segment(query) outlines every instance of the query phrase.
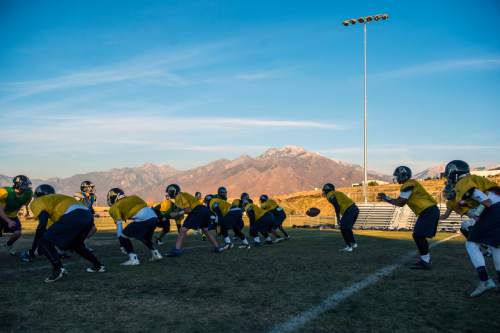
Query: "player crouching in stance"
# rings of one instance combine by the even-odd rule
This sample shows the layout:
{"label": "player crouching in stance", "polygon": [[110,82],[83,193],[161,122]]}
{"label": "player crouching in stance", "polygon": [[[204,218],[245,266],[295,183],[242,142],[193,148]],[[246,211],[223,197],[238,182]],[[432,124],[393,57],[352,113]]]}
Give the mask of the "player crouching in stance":
{"label": "player crouching in stance", "polygon": [[478,205],[474,210],[473,218],[475,222],[470,228],[466,243],[466,249],[469,255],[470,259],[478,274],[480,281],[478,286],[469,296],[476,297],[489,290],[495,288],[495,282],[487,275],[485,260],[480,248],[480,244],[485,244],[490,248],[497,273],[500,282],[500,238],[500,189],[499,185],[483,177],[470,174],[470,170],[467,162],[456,160],[448,163],[445,169],[445,176],[450,183],[454,184],[456,199],[459,205],[464,206],[470,201],[475,201]]}
{"label": "player crouching in stance", "polygon": [[341,249],[342,252],[352,252],[354,248],[358,247],[357,243],[356,243],[352,229],[359,215],[359,209],[352,199],[343,193],[335,190],[335,186],[330,183],[323,184],[322,195],[327,198],[328,202],[333,205],[337,219],[337,223],[340,227],[342,236],[346,245],[345,248]]}
{"label": "player crouching in stance", "polygon": [[174,219],[177,227],[177,232],[180,232],[181,226],[181,222],[183,218],[183,215],[179,215],[175,213],[177,209],[174,203],[172,202],[167,194],[162,202],[152,207],[157,215],[159,220],[158,226],[162,228],[160,235],[155,239],[155,243],[159,245],[163,245],[163,240],[164,236],[170,232],[171,224],[171,219]]}
{"label": "player crouching in stance", "polygon": [[413,237],[420,255],[420,259],[409,268],[416,269],[422,269],[429,270],[431,267],[431,259],[428,242],[426,238],[431,238],[435,236],[437,229],[437,225],[439,221],[440,213],[437,203],[418,181],[411,179],[412,173],[409,167],[404,166],[400,166],[395,169],[393,175],[397,183],[401,184],[400,194],[398,198],[392,199],[384,193],[379,193],[377,199],[402,208],[406,203],[418,218],[414,226]]}
{"label": "player crouching in stance", "polygon": [[[154,248],[152,239],[155,229],[158,224],[158,219],[154,210],[147,206],[146,202],[136,195],[126,196],[123,190],[116,188],[112,188],[107,195],[107,204],[110,206],[109,213],[115,222],[117,230],[117,236],[121,246],[129,256],[129,260],[122,263],[121,265],[129,266],[133,266],[141,264],[137,255],[134,251],[130,238],[134,238],[141,241],[151,252],[151,256],[150,261],[162,260],[162,256],[157,249]],[[123,228],[123,224],[128,220],[133,221]]]}
{"label": "player crouching in stance", "polygon": [[[241,197],[241,201],[243,208],[247,215],[249,219],[250,225],[250,231],[249,229],[250,236],[252,236],[254,240],[254,246],[258,246],[262,245],[259,235],[259,233],[264,237],[266,244],[270,244],[277,243],[283,240],[277,233],[278,224],[274,216],[271,212],[265,210],[254,204],[252,200],[247,193],[242,193]],[[269,231],[277,238],[273,241],[269,234]]]}
{"label": "player crouching in stance", "polygon": [[185,192],[181,192],[180,186],[176,184],[171,184],[167,186],[166,191],[170,198],[174,199],[176,205],[180,210],[175,213],[179,215],[187,214],[187,216],[178,235],[175,246],[167,255],[169,257],[176,257],[181,255],[183,243],[189,229],[192,229],[196,230],[201,228],[202,231],[214,247],[214,252],[219,253],[224,251],[224,247],[219,247],[217,240],[212,232],[212,228],[214,225],[209,208],[205,206],[193,196]]}
{"label": "player crouching in stance", "polygon": [[[86,180],[80,183],[80,192],[75,193],[74,198],[82,203],[91,211],[92,215],[95,215],[95,211],[93,206],[96,201],[95,186],[91,181]],[[93,224],[92,228],[87,236],[87,239],[91,238],[97,231],[97,228]],[[94,250],[86,246],[91,252]]]}
{"label": "player crouching in stance", "polygon": [[31,201],[33,192],[32,193],[31,182],[27,176],[21,175],[14,177],[12,187],[0,187],[0,237],[3,232],[12,234],[5,246],[10,255],[17,255],[13,248],[14,243],[20,238],[22,229],[20,221],[18,217],[18,212],[22,206],[26,205]]}
{"label": "player crouching in stance", "polygon": [[224,238],[225,245],[223,246],[227,249],[234,247],[229,236],[228,231],[232,229],[235,235],[240,239],[242,243],[238,248],[250,248],[248,241],[242,231],[244,224],[242,217],[242,209],[238,207],[234,207],[224,199],[217,196],[207,195],[204,200],[207,206],[216,216],[221,229],[221,233]]}
{"label": "player crouching in stance", "polygon": [[[62,250],[73,250],[81,256],[92,263],[93,267],[87,268],[87,272],[93,273],[98,272],[105,272],[105,268],[95,256],[85,247],[84,242],[93,224],[93,217],[89,209],[82,204],[78,202],[72,197],[60,194],[56,194],[54,188],[46,183],[37,187],[34,194],[35,199],[31,202],[30,207],[34,217],[38,219],[39,223],[37,228],[33,247],[38,249],[38,253],[46,256],[54,268],[51,276],[45,279],[46,283],[55,282],[68,273],[61,263],[59,254],[56,247]],[[52,223],[47,229],[49,222],[49,218]]]}
{"label": "player crouching in stance", "polygon": [[278,229],[283,233],[284,237],[284,239],[288,239],[290,238],[288,234],[284,229],[282,225],[286,218],[286,214],[283,208],[279,206],[275,200],[269,198],[267,194],[262,194],[259,199],[260,203],[260,208],[265,209],[263,210],[269,211],[273,214],[278,224]]}

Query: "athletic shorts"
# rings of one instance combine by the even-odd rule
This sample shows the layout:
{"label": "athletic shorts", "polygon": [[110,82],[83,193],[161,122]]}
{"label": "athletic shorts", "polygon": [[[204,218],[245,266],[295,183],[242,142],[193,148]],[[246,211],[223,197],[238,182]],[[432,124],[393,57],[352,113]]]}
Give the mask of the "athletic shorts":
{"label": "athletic shorts", "polygon": [[354,204],[351,205],[351,206],[346,209],[340,220],[340,228],[343,229],[352,229],[358,217],[359,213],[359,208]]}
{"label": "athletic shorts", "polygon": [[9,227],[7,222],[0,217],[0,234],[3,230],[4,233],[12,233],[16,231],[20,231],[22,227],[19,219],[16,215],[16,217],[11,217],[10,219],[15,222],[15,226],[12,228]]}
{"label": "athletic shorts", "polygon": [[479,243],[495,247],[500,247],[500,203],[497,203],[485,209],[481,215],[479,221],[471,228],[469,233],[468,240],[472,242]]}
{"label": "athletic shorts", "polygon": [[42,238],[54,244],[59,248],[63,250],[74,248],[83,243],[92,227],[93,223],[93,217],[90,211],[86,209],[76,209],[64,215],[50,226],[44,234]]}
{"label": "athletic shorts", "polygon": [[439,221],[440,213],[438,206],[431,206],[420,213],[414,226],[413,232],[413,236],[418,237],[422,237],[431,238],[435,236],[437,230],[437,226]]}
{"label": "athletic shorts", "polygon": [[137,222],[133,222],[127,225],[123,230],[123,234],[129,238],[142,239],[146,239],[152,237],[154,231],[158,224],[158,220],[155,216],[145,221]]}
{"label": "athletic shorts", "polygon": [[225,216],[224,217],[222,223],[223,227],[227,230],[231,229],[235,229],[239,230],[243,229],[244,225],[243,219],[242,216],[242,212],[243,211],[240,210],[236,211],[229,211],[227,215]]}
{"label": "athletic shorts", "polygon": [[211,218],[211,213],[208,207],[200,205],[194,208],[187,216],[182,226],[188,229],[194,229],[196,230],[202,228],[202,229],[207,228],[211,229],[215,228],[213,221]]}
{"label": "athletic shorts", "polygon": [[280,209],[276,209],[272,211],[274,215],[276,222],[281,226],[286,218],[286,214],[285,212],[281,207]]}

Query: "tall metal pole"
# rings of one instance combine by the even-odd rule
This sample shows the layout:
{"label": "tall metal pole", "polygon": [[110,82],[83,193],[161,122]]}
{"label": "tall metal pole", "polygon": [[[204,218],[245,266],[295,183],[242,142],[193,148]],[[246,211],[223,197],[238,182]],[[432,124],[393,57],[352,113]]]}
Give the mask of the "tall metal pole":
{"label": "tall metal pole", "polygon": [[368,187],[367,162],[367,24],[363,24],[364,29],[364,181],[363,185],[364,201],[366,204],[368,201],[368,190],[367,185]]}

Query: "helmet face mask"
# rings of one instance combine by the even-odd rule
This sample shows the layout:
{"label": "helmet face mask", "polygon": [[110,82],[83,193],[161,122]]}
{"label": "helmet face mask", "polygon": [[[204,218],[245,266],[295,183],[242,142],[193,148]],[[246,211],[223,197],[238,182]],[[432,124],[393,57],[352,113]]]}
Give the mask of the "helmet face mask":
{"label": "helmet face mask", "polygon": [[402,184],[411,179],[412,173],[411,169],[409,167],[405,166],[400,166],[396,168],[393,174],[394,178],[392,179],[399,184]]}
{"label": "helmet face mask", "polygon": [[335,186],[331,183],[327,183],[323,185],[322,190],[322,195],[325,196],[330,192],[335,190]]}
{"label": "helmet face mask", "polygon": [[443,193],[444,197],[448,200],[454,200],[456,197],[456,192],[452,183],[447,182],[443,190]]}
{"label": "helmet face mask", "polygon": [[50,185],[46,184],[42,184],[36,187],[33,195],[35,199],[43,196],[51,194],[55,194],[55,188]]}
{"label": "helmet face mask", "polygon": [[218,188],[217,192],[217,196],[222,199],[227,200],[227,189],[223,186],[222,186]]}
{"label": "helmet face mask", "polygon": [[180,186],[176,184],[171,184],[167,186],[166,191],[166,192],[171,199],[175,199],[175,198],[181,191]]}
{"label": "helmet face mask", "polygon": [[32,184],[30,180],[27,176],[23,175],[19,175],[13,178],[13,188],[18,191],[22,193],[26,191],[28,191],[32,189]]}
{"label": "helmet face mask", "polygon": [[453,160],[446,165],[444,175],[447,180],[453,184],[457,182],[461,177],[470,173],[470,168],[468,164],[464,161],[460,160]]}
{"label": "helmet face mask", "polygon": [[119,188],[113,188],[109,190],[107,194],[107,202],[108,206],[112,206],[114,204],[120,199],[121,199],[126,196],[125,195],[124,191]]}

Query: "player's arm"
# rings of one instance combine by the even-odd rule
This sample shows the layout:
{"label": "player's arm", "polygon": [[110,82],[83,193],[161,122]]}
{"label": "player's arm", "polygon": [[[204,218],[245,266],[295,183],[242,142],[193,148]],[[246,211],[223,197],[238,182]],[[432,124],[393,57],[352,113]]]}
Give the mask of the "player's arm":
{"label": "player's arm", "polygon": [[335,211],[337,223],[339,224],[340,222],[340,206],[336,197],[334,196],[332,196],[330,200],[329,198],[329,202],[333,205]]}
{"label": "player's arm", "polygon": [[402,190],[398,198],[392,198],[384,193],[378,193],[377,198],[378,200],[383,201],[398,207],[402,207],[406,205],[412,193],[413,187],[408,187],[410,188],[405,188],[403,192]]}
{"label": "player's arm", "polygon": [[5,221],[6,221],[9,227],[10,228],[16,227],[15,226],[15,222],[5,213],[5,209],[6,205],[5,203],[0,203],[0,217]]}
{"label": "player's arm", "polygon": [[476,220],[478,220],[480,215],[481,215],[486,208],[491,206],[492,202],[485,193],[479,190],[474,188],[465,193],[460,203],[461,204],[465,204],[465,200],[470,199],[471,199],[479,203],[479,207],[478,205],[473,211],[471,217]]}
{"label": "player's arm", "polygon": [[38,219],[39,223],[38,224],[32,244],[31,250],[30,251],[30,255],[33,256],[38,246],[38,244],[40,240],[44,234],[46,230],[49,218],[49,214],[45,211],[43,211],[39,214]]}
{"label": "player's arm", "polygon": [[451,214],[452,210],[451,208],[447,208],[445,212],[442,215],[441,214],[439,219],[442,220],[446,220]]}

